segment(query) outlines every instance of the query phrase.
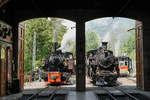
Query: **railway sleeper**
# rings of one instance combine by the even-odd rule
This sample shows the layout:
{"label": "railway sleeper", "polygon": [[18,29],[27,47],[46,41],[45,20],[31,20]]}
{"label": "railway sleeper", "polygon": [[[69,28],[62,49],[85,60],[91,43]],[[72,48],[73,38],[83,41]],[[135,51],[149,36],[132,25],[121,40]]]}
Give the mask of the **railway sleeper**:
{"label": "railway sleeper", "polygon": [[[66,98],[66,94],[55,94],[55,96],[54,96],[50,99],[50,98],[52,94],[46,95],[42,95],[40,94],[36,96],[32,99],[31,100],[65,100]],[[30,94],[26,95],[24,95],[18,100],[28,100],[28,98],[32,95]]]}
{"label": "railway sleeper", "polygon": [[[102,94],[95,94],[98,96],[99,100],[114,100],[107,94],[109,93],[104,93]],[[113,95],[115,99],[116,97],[116,100],[135,100],[126,95],[114,95]],[[131,93],[131,95],[135,97],[139,100],[150,100],[145,96],[144,95],[137,93]]]}
{"label": "railway sleeper", "polygon": [[120,88],[114,87],[115,88],[111,88],[107,89],[109,88],[100,87],[103,91],[104,89],[104,92],[99,94],[97,94],[97,95],[99,99],[100,100],[149,100],[148,97],[147,97],[142,94],[135,92],[130,92],[130,93]]}

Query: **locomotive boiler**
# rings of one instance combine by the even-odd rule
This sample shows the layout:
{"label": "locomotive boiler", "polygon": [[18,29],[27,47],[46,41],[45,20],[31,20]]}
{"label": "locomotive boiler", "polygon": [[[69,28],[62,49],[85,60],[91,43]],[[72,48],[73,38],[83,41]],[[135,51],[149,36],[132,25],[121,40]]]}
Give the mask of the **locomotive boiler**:
{"label": "locomotive boiler", "polygon": [[99,85],[115,85],[118,77],[119,76],[119,72],[118,61],[117,57],[114,56],[112,51],[108,50],[107,49],[107,42],[102,42],[102,46],[97,49],[88,51],[87,56],[87,61],[88,75],[92,80],[94,84]]}

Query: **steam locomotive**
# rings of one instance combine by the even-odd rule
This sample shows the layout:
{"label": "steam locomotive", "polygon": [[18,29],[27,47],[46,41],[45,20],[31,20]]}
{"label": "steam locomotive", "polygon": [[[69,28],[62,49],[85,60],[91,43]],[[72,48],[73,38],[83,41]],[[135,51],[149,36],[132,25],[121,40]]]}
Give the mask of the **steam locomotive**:
{"label": "steam locomotive", "polygon": [[102,46],[97,49],[88,51],[87,56],[87,60],[86,60],[88,71],[88,75],[92,80],[94,84],[99,85],[115,85],[118,77],[119,77],[119,71],[118,62],[118,58],[114,56],[112,51],[108,50],[107,49],[107,42],[102,42]]}
{"label": "steam locomotive", "polygon": [[70,77],[71,77],[72,72],[73,74],[73,65],[74,67],[73,58],[73,54],[69,52],[67,52],[63,53],[61,50],[57,50],[55,49],[49,57],[49,59],[45,60],[45,65],[44,63],[43,69],[45,73],[44,77],[44,81],[46,81],[46,84],[51,84],[49,85],[56,84],[67,84],[67,81],[68,83]]}

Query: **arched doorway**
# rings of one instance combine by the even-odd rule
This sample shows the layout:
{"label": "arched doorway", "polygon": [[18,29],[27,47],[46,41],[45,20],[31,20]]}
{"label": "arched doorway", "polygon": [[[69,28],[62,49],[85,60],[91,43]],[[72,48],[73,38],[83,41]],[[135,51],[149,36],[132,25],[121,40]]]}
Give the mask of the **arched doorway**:
{"label": "arched doorway", "polygon": [[[121,75],[130,75],[128,74],[132,72],[130,71],[134,69],[135,70],[131,73],[134,73],[133,77],[135,77],[138,79],[133,79],[134,83],[128,83],[128,85],[132,85],[137,87],[138,88],[142,89],[142,79],[143,81],[142,68],[143,68],[142,61],[143,57],[142,56],[143,51],[142,50],[142,27],[142,23],[139,21],[134,20],[125,18],[117,17],[111,18],[107,17],[105,18],[97,19],[86,22],[86,50],[87,52],[90,51],[98,49],[100,45],[100,42],[108,42],[108,48],[110,51],[111,49],[115,57],[119,58],[124,56],[128,57],[132,60],[130,61],[128,60],[125,64],[129,67],[125,67],[128,68],[126,69],[120,65],[122,61],[118,60],[120,72]],[[125,83],[127,86],[126,81],[125,79],[123,83]],[[129,49],[133,48],[133,50],[131,52]],[[93,39],[92,39],[88,41],[88,39],[92,38],[93,37]],[[91,77],[95,75],[95,74],[93,75],[89,77]],[[88,34],[91,34],[89,37]],[[95,39],[94,37],[92,36],[95,36]],[[118,30],[117,28],[118,26]],[[132,33],[132,37],[131,35]],[[91,47],[90,45],[91,43]],[[89,72],[88,74],[90,74]]]}
{"label": "arched doorway", "polygon": [[[27,74],[32,74],[25,72],[30,70],[32,73],[32,70],[37,70],[36,67],[42,66],[39,64],[43,61],[46,61],[50,56],[52,52],[53,51],[58,50],[62,50],[62,52],[72,52],[73,54],[74,61],[76,57],[75,56],[75,23],[72,21],[64,19],[60,19],[64,21],[62,24],[64,28],[65,29],[60,31],[59,27],[60,28],[63,27],[59,24],[56,24],[58,25],[54,27],[54,23],[52,23],[52,21],[60,18],[53,18],[49,17],[47,18],[37,18],[28,20],[23,22],[24,24],[23,26],[21,22],[19,25],[19,30],[18,37],[19,35],[18,46],[19,51],[18,54],[18,66],[19,64],[18,71],[18,77],[20,81],[21,90],[23,90],[24,86],[24,77],[26,77],[27,79]],[[34,66],[32,65],[33,57],[33,48],[34,50],[33,44],[34,40],[32,36],[33,36],[36,31],[36,45],[35,49],[36,53],[36,57],[34,57],[36,61]],[[75,82],[76,80],[74,75],[74,78],[73,83],[74,83],[73,87],[75,86]],[[57,44],[53,49],[53,43]],[[72,65],[74,72],[75,74],[75,69]],[[72,62],[68,63],[71,64],[71,63]],[[59,34],[62,33],[64,34]],[[57,39],[52,39],[55,38]],[[71,66],[70,67],[72,70]],[[41,87],[36,87],[39,88]],[[33,31],[34,29],[34,33]],[[46,45],[46,49],[45,47]],[[24,52],[24,56],[23,54]],[[54,34],[55,33],[57,34]],[[59,36],[56,36],[57,35]]]}

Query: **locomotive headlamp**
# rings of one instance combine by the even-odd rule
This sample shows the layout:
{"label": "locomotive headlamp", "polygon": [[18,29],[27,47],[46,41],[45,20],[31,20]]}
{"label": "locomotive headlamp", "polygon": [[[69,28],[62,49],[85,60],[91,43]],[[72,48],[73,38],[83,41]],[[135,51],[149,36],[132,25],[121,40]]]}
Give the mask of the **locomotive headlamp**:
{"label": "locomotive headlamp", "polygon": [[65,60],[64,62],[64,66],[67,66],[67,62]]}

